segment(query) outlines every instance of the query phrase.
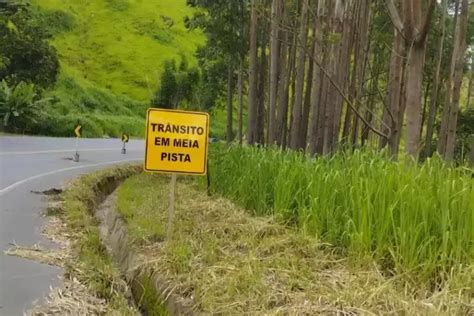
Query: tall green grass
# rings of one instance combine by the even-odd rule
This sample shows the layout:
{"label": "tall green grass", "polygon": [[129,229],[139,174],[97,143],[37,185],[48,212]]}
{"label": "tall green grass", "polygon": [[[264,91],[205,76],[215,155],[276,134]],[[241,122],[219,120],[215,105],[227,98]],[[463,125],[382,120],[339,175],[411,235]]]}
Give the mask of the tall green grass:
{"label": "tall green grass", "polygon": [[380,154],[367,152],[341,153],[329,158],[311,158],[299,153],[264,149],[231,147],[227,149],[218,147],[212,149],[210,169],[214,190],[235,200],[258,215],[274,214],[284,220],[350,254],[371,255],[385,272],[408,275],[417,280],[439,283],[454,269],[462,269],[463,265],[472,265],[474,261],[474,180],[471,170],[460,168],[450,168],[438,159],[430,159],[420,166],[406,159],[396,163]]}

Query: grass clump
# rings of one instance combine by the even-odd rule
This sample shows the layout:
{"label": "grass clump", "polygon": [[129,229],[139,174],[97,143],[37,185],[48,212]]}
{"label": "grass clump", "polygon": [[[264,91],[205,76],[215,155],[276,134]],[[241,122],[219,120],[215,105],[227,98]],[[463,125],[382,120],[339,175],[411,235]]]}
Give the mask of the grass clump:
{"label": "grass clump", "polygon": [[[356,264],[313,235],[280,224],[271,216],[255,217],[224,198],[209,197],[194,181],[186,177],[178,177],[175,217],[173,239],[166,241],[156,240],[157,233],[162,239],[166,230],[168,200],[169,178],[165,176],[142,174],[129,178],[119,189],[117,204],[119,211],[125,219],[133,243],[142,257],[142,265],[152,269],[166,280],[171,293],[180,295],[185,303],[199,313],[231,315],[244,314],[329,314],[370,313],[445,314],[468,313],[473,307],[469,295],[462,287],[466,285],[453,277],[448,286],[434,294],[421,284],[417,289],[404,287],[398,276],[385,276],[369,259]],[[218,174],[214,166],[211,171],[215,178]],[[146,226],[140,225],[144,220],[152,223]],[[264,184],[253,184],[255,188]]]}
{"label": "grass clump", "polygon": [[166,308],[163,304],[161,299],[159,295],[156,291],[151,278],[147,275],[143,275],[139,280],[142,294],[139,302],[137,303],[141,306],[146,307],[146,315],[155,316],[166,316],[170,315]]}
{"label": "grass clump", "polygon": [[[438,159],[429,159],[422,166],[406,161],[394,162],[379,154],[357,151],[351,154],[339,153],[332,157],[311,158],[297,152],[231,147],[227,149],[219,147],[213,149],[210,168],[213,178],[213,190],[231,198],[258,215],[273,214],[283,221],[294,224],[303,231],[333,245],[341,251],[357,256],[371,255],[385,273],[407,276],[410,281],[431,283],[434,289],[453,273],[471,267],[474,260],[474,184],[471,170],[464,168],[450,168]],[[465,283],[469,286],[472,292],[472,283]],[[471,277],[465,282],[473,282]]]}

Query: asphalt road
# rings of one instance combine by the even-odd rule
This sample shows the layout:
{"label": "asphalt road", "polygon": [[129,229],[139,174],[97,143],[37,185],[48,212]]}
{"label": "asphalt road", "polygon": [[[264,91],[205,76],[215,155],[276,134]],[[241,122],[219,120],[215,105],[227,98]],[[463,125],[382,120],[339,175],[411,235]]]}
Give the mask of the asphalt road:
{"label": "asphalt road", "polygon": [[140,140],[132,140],[127,145],[127,155],[121,154],[122,141],[115,139],[80,139],[79,144],[80,162],[75,162],[71,159],[75,152],[76,139],[60,138],[6,136],[0,138],[0,315],[21,315],[32,306],[33,302],[40,300],[49,292],[50,286],[57,286],[60,282],[58,277],[61,273],[60,269],[19,258],[5,255],[4,251],[10,247],[12,243],[29,246],[37,244],[50,247],[55,247],[41,236],[41,230],[44,223],[40,213],[48,204],[44,197],[30,191],[42,191],[52,188],[57,188],[69,180],[80,174],[122,163],[143,160],[144,150],[144,142]]}

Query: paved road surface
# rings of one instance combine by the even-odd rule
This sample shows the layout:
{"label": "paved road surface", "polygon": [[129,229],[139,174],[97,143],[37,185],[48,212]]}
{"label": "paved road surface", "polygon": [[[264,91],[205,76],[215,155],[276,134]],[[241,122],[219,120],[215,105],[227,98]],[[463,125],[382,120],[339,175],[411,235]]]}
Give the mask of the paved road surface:
{"label": "paved road surface", "polygon": [[65,138],[57,138],[9,136],[0,138],[0,315],[22,315],[32,304],[36,300],[40,300],[49,290],[50,286],[59,285],[58,275],[62,272],[57,268],[48,266],[24,259],[4,255],[4,250],[8,249],[13,242],[22,245],[39,245],[55,247],[41,236],[41,228],[44,222],[39,213],[47,203],[41,195],[31,193],[31,191],[41,191],[54,187],[58,187],[75,176],[112,165],[132,161],[142,160],[144,150],[144,141],[131,140],[127,147],[127,155],[121,155],[121,141],[116,139],[81,139],[79,143],[80,162],[76,163],[71,160],[74,153],[75,139]]}

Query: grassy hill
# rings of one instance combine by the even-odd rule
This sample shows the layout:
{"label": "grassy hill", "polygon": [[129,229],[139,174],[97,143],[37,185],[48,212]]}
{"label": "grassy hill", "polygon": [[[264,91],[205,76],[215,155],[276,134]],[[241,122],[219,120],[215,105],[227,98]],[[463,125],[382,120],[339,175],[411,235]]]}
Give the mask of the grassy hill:
{"label": "grassy hill", "polygon": [[198,46],[205,44],[205,35],[198,31],[188,31],[184,25],[184,17],[193,15],[193,9],[186,5],[186,0],[82,0],[31,0],[42,26],[47,29],[53,36],[50,42],[57,50],[61,67],[59,78],[54,88],[44,93],[54,101],[47,107],[45,115],[35,126],[35,133],[60,136],[73,136],[72,130],[78,120],[83,126],[84,136],[119,136],[124,132],[137,136],[143,136],[145,110],[157,88],[164,61],[174,59],[178,62],[185,56],[191,66],[197,64],[194,54]]}
{"label": "grassy hill", "polygon": [[57,14],[59,11],[67,25],[67,30],[56,35],[52,42],[59,52],[63,73],[80,81],[86,80],[96,85],[110,90],[114,93],[124,95],[136,100],[148,101],[156,88],[163,61],[173,58],[179,59],[181,55],[186,56],[191,64],[195,62],[193,56],[197,46],[204,43],[204,35],[196,31],[191,32],[185,29],[183,18],[192,14],[192,9],[186,5],[185,0],[161,0],[157,1],[141,0],[100,0],[88,1],[66,0],[34,0],[32,1],[44,11]]}

